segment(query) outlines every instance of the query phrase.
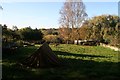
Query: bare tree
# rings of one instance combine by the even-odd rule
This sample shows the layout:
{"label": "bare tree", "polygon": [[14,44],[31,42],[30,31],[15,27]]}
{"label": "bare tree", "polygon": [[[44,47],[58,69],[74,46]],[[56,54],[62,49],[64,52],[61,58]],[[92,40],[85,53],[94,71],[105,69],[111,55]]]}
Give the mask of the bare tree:
{"label": "bare tree", "polygon": [[[86,12],[85,11],[85,6],[83,2],[81,1],[83,0],[77,0],[77,2],[74,1],[76,0],[66,0],[66,3],[65,1],[64,5],[60,11],[61,17],[60,16],[60,21],[59,22],[62,28],[66,28],[69,30],[65,32],[69,32],[67,36],[68,36],[68,40],[70,40],[70,34],[73,30],[75,27],[77,29],[82,25],[84,21],[87,16]],[[78,29],[77,31],[78,34]]]}

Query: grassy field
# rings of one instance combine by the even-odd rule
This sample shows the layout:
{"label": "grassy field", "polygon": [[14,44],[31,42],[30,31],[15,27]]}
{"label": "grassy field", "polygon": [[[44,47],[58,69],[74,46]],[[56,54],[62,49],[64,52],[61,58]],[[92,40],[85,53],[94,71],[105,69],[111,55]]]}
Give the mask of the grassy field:
{"label": "grassy field", "polygon": [[112,80],[120,80],[119,66],[118,68],[119,64],[119,52],[114,51],[108,48],[106,48],[99,46],[83,46],[67,44],[61,44],[56,47],[54,45],[50,45],[55,54],[56,53],[63,61],[64,66],[53,68],[36,69],[34,68],[25,68],[15,64],[23,60],[27,57],[31,55],[39,46],[23,47],[18,49],[18,51],[14,54],[7,54],[7,55],[3,53],[3,74],[3,78],[14,78],[18,80],[25,80],[23,79],[27,78],[31,79],[34,78],[34,80],[56,80],[54,79],[59,80],[107,80],[105,79]]}

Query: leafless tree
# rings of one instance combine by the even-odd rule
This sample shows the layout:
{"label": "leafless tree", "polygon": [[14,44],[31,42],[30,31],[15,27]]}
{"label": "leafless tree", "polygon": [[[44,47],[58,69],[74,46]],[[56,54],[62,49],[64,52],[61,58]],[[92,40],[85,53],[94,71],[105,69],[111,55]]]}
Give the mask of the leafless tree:
{"label": "leafless tree", "polygon": [[81,1],[83,0],[77,0],[77,3],[76,0],[66,0],[66,3],[65,1],[64,5],[60,11],[61,17],[60,16],[60,21],[59,22],[61,27],[63,28],[67,28],[69,30],[65,32],[69,32],[67,33],[68,35],[67,34],[68,37],[68,41],[70,37],[70,34],[74,28],[78,29],[83,23],[86,17],[87,17],[87,13],[85,11],[85,6],[83,2]]}

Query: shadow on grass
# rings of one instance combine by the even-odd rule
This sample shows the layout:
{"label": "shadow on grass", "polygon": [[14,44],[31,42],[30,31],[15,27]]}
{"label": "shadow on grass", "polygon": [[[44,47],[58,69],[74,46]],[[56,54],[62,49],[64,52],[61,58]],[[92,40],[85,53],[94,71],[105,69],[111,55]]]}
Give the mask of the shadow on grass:
{"label": "shadow on grass", "polygon": [[[66,65],[62,67],[52,68],[42,69],[28,68],[24,68],[18,65],[11,63],[15,63],[28,56],[30,51],[26,52],[28,53],[24,53],[24,51],[23,51],[14,55],[3,57],[3,62],[4,60],[9,63],[3,64],[3,79],[6,78],[13,78],[19,80],[17,79],[23,80],[27,78],[28,79],[32,79],[32,78],[36,80],[68,80],[107,80],[105,79],[112,80],[118,80],[120,79],[119,68],[118,63],[108,62],[97,62],[90,60],[86,60],[66,58],[62,58],[63,62],[63,64],[65,64]],[[97,57],[106,58],[105,56],[101,56],[81,54],[67,53],[68,52],[53,51],[58,55],[70,56],[81,57]]]}
{"label": "shadow on grass", "polygon": [[21,61],[25,59],[25,58],[29,56],[38,49],[36,48],[38,47],[28,47],[30,48],[26,47],[21,47],[20,49],[19,47],[15,53],[6,52],[8,53],[2,53],[2,57],[3,61],[14,61],[12,62],[17,61]]}
{"label": "shadow on grass", "polygon": [[58,51],[54,51],[54,53],[56,53],[58,55],[70,56],[79,57],[96,57],[107,58],[106,56],[102,56],[94,55],[82,54],[78,54],[65,52]]}

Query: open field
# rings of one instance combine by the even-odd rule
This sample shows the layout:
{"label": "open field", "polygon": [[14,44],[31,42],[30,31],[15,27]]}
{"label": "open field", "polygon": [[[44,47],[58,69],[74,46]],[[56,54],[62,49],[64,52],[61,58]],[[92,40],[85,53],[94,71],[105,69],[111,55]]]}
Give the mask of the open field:
{"label": "open field", "polygon": [[13,78],[17,79],[24,80],[23,78],[35,78],[34,80],[38,79],[39,78],[41,80],[107,80],[105,79],[112,80],[118,80],[120,79],[120,75],[118,67],[119,63],[119,52],[111,50],[112,49],[102,47],[100,46],[83,46],[68,44],[61,44],[57,46],[51,45],[50,46],[54,52],[55,53],[60,57],[63,62],[64,66],[62,66],[54,68],[44,68],[40,69],[30,68],[25,68],[15,64],[23,60],[27,57],[31,55],[39,46],[35,46],[25,47],[19,48],[16,54],[7,54],[7,55],[3,53],[3,78]]}

